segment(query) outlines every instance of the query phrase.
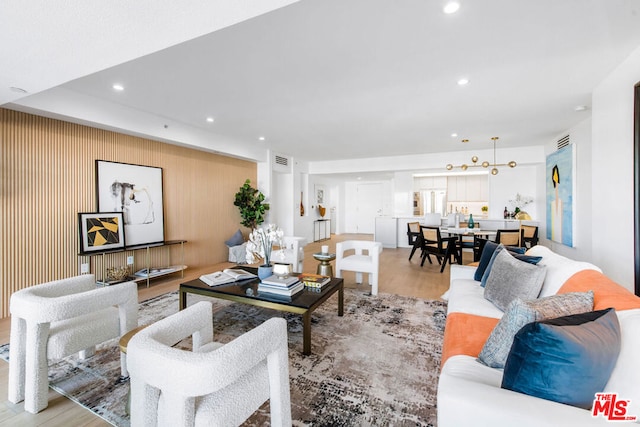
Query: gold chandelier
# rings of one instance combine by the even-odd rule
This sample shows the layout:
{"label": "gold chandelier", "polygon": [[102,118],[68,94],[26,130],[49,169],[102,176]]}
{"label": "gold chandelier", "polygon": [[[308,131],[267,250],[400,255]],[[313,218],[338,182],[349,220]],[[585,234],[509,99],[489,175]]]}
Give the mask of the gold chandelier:
{"label": "gold chandelier", "polygon": [[[463,164],[459,166],[455,166],[452,164],[448,164],[446,167],[447,170],[451,170],[454,168],[460,168],[465,172],[468,168],[479,167],[487,168],[490,166],[492,167],[491,172],[492,175],[497,175],[499,171],[497,167],[500,166],[509,166],[510,168],[514,168],[518,165],[515,161],[511,161],[507,163],[501,164],[496,164],[496,143],[499,137],[492,137],[491,139],[493,142],[493,164],[487,161],[483,161],[482,163],[478,164],[478,157],[474,155],[471,159],[472,163],[471,165]],[[463,139],[462,142],[464,143],[468,142],[468,139]]]}

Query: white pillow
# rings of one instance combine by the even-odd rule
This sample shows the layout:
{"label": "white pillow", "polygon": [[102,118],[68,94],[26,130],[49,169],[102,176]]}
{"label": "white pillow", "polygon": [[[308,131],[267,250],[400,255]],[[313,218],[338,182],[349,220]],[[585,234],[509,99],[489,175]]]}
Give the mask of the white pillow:
{"label": "white pillow", "polygon": [[575,261],[560,255],[541,245],[537,245],[527,250],[526,255],[537,256],[541,256],[542,258],[538,265],[546,267],[546,276],[539,297],[544,297],[556,294],[565,282],[576,273],[585,270],[590,269],[602,272],[597,266],[586,262]]}

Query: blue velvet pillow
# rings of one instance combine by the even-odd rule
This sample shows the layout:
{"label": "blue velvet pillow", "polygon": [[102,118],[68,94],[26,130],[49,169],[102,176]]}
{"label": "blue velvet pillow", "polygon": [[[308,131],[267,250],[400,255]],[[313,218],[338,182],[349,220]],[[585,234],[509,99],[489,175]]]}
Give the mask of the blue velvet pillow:
{"label": "blue velvet pillow", "polygon": [[499,245],[498,246],[493,253],[493,254],[486,268],[481,280],[481,286],[485,287],[488,278],[495,260],[497,254],[502,250],[506,248],[508,253],[518,260],[526,262],[535,265],[543,259],[539,256],[530,256],[522,254],[518,252],[514,252],[510,249],[514,247]]}
{"label": "blue velvet pillow", "polygon": [[[484,274],[493,255],[493,254],[498,246],[504,246],[497,243],[491,241],[487,241],[483,249],[479,263],[474,275],[474,280],[481,281]],[[507,248],[511,251],[520,254],[524,254],[527,248],[523,248],[508,246]]]}
{"label": "blue velvet pillow", "polygon": [[531,323],[524,326],[516,335],[505,365],[502,383],[502,388],[553,401],[586,409],[592,408],[595,393],[603,391],[615,366],[620,351],[621,335],[618,319],[614,308],[604,310],[594,311]]}
{"label": "blue velvet pillow", "polygon": [[240,230],[238,229],[234,235],[232,237],[225,241],[225,243],[228,247],[232,247],[236,246],[241,245],[244,243],[244,238]]}

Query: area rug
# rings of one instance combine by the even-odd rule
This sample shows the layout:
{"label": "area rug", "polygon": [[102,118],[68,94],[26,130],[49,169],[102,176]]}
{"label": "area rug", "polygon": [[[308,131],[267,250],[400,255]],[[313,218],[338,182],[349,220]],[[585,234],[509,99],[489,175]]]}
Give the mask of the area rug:
{"label": "area rug", "polygon": [[[227,342],[274,316],[285,317],[288,323],[292,415],[296,426],[436,426],[436,391],[447,303],[387,294],[371,296],[357,290],[345,289],[344,317],[337,317],[337,298],[333,297],[316,310],[312,317],[312,355],[302,356],[302,316],[240,304],[189,295],[189,305],[203,298],[214,302],[214,336],[216,341]],[[128,380],[121,380],[117,340],[100,345],[95,356],[83,362],[73,355],[49,366],[50,387],[89,409],[115,426],[129,427],[125,404],[129,387]],[[178,292],[173,292],[140,303],[139,324],[147,324],[176,312],[178,308]],[[246,426],[269,426],[268,402],[246,422]],[[7,361],[9,344],[0,347],[0,357]]]}

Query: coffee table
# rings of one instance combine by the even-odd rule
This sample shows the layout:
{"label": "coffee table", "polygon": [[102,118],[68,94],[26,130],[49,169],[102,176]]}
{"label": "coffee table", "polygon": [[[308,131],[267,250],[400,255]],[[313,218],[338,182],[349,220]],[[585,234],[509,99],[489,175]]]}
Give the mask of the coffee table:
{"label": "coffee table", "polygon": [[[198,279],[181,284],[179,288],[179,307],[181,311],[187,304],[187,294],[195,294],[247,304],[302,315],[303,321],[303,355],[311,355],[311,313],[334,294],[338,292],[338,316],[343,316],[343,307],[344,297],[343,280],[339,278],[334,278],[319,290],[306,288],[294,296],[290,300],[275,295],[258,292],[259,279],[256,278],[217,286],[210,286]],[[241,268],[256,274],[258,269],[247,267],[237,266],[233,268]]]}

